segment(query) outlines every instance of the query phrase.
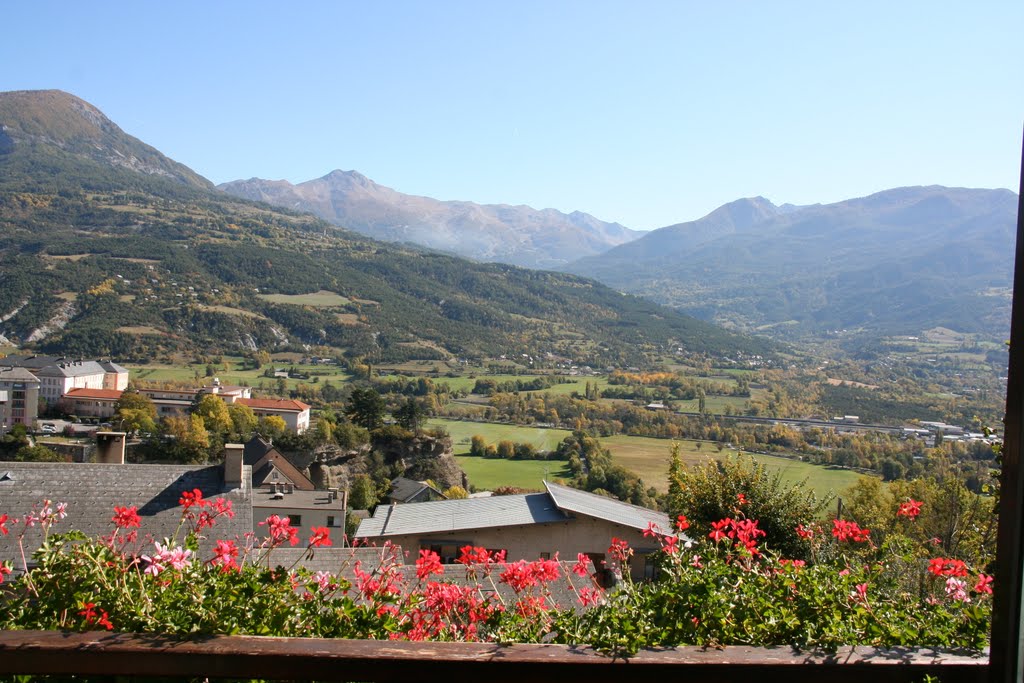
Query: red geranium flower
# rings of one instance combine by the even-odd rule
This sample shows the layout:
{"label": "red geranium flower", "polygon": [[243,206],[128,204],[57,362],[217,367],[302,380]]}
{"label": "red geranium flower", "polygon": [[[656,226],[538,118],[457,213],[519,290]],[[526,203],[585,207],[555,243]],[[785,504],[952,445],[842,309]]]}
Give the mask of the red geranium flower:
{"label": "red geranium flower", "polygon": [[417,577],[421,580],[425,579],[432,574],[443,574],[443,568],[440,562],[440,557],[433,551],[424,549],[419,551],[420,556],[416,563],[416,571]]}
{"label": "red geranium flower", "polygon": [[731,524],[731,519],[724,519],[716,522],[712,522],[711,525],[712,530],[709,534],[709,537],[716,542],[727,537],[725,530],[728,529]]}
{"label": "red geranium flower", "polygon": [[207,503],[203,499],[203,495],[201,489],[196,488],[191,491],[186,491],[182,493],[178,503],[187,510],[194,506],[202,507]]}
{"label": "red geranium flower", "polygon": [[327,527],[314,527],[316,526],[310,528],[312,532],[309,543],[309,547],[314,547],[333,546],[332,542],[329,536],[329,531]]}
{"label": "red geranium flower", "polygon": [[0,534],[7,535],[9,531],[6,526],[6,522],[7,522],[9,518],[7,513],[3,513],[5,514],[0,515]]}
{"label": "red geranium flower", "polygon": [[901,504],[900,505],[897,512],[897,516],[903,516],[911,518],[915,518],[921,513],[922,502],[909,499],[908,501]]}
{"label": "red geranium flower", "polygon": [[677,518],[675,524],[677,531],[682,532],[688,529],[690,525],[685,515],[680,514]]}
{"label": "red geranium flower", "polygon": [[968,575],[968,571],[965,563],[961,560],[949,558],[932,558],[929,563],[928,572],[934,576],[957,577],[963,577]]}
{"label": "red geranium flower", "polygon": [[138,528],[141,524],[141,519],[137,512],[137,506],[126,507],[116,506],[113,508],[115,513],[112,520],[118,528]]}
{"label": "red geranium flower", "polygon": [[833,520],[833,528],[832,535],[840,541],[866,542],[871,531],[860,527],[857,523],[839,519]]}
{"label": "red geranium flower", "polygon": [[277,515],[270,515],[265,521],[258,524],[261,526],[267,526],[273,544],[277,545],[287,541],[293,546],[297,545],[299,541],[297,528],[291,526],[289,517],[280,517]]}
{"label": "red geranium flower", "polygon": [[978,580],[974,587],[974,592],[992,594],[992,590],[991,585],[993,581],[993,577],[985,574],[979,574]]}

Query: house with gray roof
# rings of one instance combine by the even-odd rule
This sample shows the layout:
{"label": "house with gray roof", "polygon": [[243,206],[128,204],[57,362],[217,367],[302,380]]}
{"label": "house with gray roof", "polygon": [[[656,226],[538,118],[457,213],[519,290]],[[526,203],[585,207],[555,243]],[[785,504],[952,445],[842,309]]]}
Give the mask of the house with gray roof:
{"label": "house with gray roof", "polygon": [[417,503],[438,500],[442,500],[446,498],[443,493],[424,481],[418,481],[403,477],[396,477],[391,482],[391,488],[388,495],[389,502],[398,503]]}
{"label": "house with gray roof", "polygon": [[557,554],[564,560],[574,560],[580,552],[590,558],[597,567],[603,567],[606,554],[613,538],[624,539],[635,552],[629,570],[634,578],[640,579],[653,574],[652,554],[660,548],[656,539],[644,537],[643,533],[651,522],[665,533],[673,528],[667,514],[546,481],[543,493],[426,502],[413,505],[379,506],[371,517],[362,521],[355,535],[356,540],[373,543],[394,542],[414,554],[421,549],[431,549],[438,553],[444,563],[455,562],[462,546],[469,545],[505,552],[508,560],[552,558]]}
{"label": "house with gray roof", "polygon": [[9,534],[0,536],[0,561],[12,560],[16,569],[22,568],[18,537],[24,531],[25,555],[28,559],[44,540],[39,525],[26,528],[19,520],[48,500],[54,504],[65,503],[67,517],[54,525],[51,534],[78,530],[91,537],[108,535],[115,529],[112,520],[115,506],[136,506],[142,523],[138,531],[138,552],[151,552],[153,541],[175,536],[183,512],[178,500],[183,492],[199,489],[205,498],[221,497],[231,502],[235,514],[233,518],[220,517],[200,545],[202,559],[209,559],[215,540],[240,538],[253,531],[251,469],[243,466],[240,458],[228,459],[228,465],[204,466],[108,463],[60,463],[0,462],[0,513],[9,514]]}

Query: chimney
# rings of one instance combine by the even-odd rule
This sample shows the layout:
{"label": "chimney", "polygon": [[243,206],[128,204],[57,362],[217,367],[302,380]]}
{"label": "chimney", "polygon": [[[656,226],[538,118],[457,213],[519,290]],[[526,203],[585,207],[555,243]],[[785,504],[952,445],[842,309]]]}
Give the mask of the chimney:
{"label": "chimney", "polygon": [[124,464],[125,460],[126,442],[126,432],[101,432],[97,431],[95,436],[97,440],[96,463],[115,464]]}
{"label": "chimney", "polygon": [[224,461],[224,483],[226,488],[230,489],[241,488],[243,483],[242,479],[244,446],[243,444],[225,444]]}

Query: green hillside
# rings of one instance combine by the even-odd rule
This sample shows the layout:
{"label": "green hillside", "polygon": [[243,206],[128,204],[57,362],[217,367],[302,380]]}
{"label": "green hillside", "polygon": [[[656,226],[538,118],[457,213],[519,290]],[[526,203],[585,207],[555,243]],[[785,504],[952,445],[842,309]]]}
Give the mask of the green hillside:
{"label": "green hillside", "polygon": [[[227,196],[211,188],[203,178],[124,133],[90,105],[62,92],[0,93],[0,229],[0,335],[25,347],[48,352],[142,360],[180,354],[324,348],[383,363],[413,358],[515,358],[524,364],[568,361],[598,365],[647,364],[669,353],[682,356],[771,355],[774,347],[762,340],[740,336],[577,276],[465,261],[454,257],[370,241],[308,216]],[[276,296],[316,294],[317,300]]]}

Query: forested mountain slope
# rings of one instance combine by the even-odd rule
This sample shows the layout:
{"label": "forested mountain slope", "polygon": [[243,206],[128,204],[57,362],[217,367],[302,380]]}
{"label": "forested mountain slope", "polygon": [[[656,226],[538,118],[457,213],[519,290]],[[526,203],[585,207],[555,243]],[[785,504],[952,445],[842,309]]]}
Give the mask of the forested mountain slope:
{"label": "forested mountain slope", "polygon": [[698,220],[656,230],[635,241],[571,264],[566,269],[738,329],[771,331],[789,335],[818,335],[841,329],[873,331],[877,334],[912,334],[938,326],[995,337],[1004,336],[1008,327],[1017,196],[1011,191],[928,186],[899,188],[828,205],[777,207],[761,197],[736,201]]}
{"label": "forested mountain slope", "polygon": [[126,134],[90,105],[64,92],[0,93],[0,334],[11,342],[49,352],[138,359],[180,352],[329,347],[378,361],[417,357],[563,356],[580,362],[638,364],[669,351],[697,355],[770,354],[774,347],[762,340],[740,336],[577,276],[527,270],[500,264],[483,264],[365,239],[311,216],[235,198],[214,190],[205,179]]}

